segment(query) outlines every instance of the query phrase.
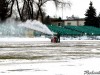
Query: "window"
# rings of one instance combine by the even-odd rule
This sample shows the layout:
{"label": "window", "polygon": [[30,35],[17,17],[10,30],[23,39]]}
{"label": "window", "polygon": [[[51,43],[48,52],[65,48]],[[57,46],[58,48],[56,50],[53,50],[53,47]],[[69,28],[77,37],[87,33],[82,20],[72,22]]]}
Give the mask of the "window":
{"label": "window", "polygon": [[70,26],[72,24],[69,22],[66,24]]}

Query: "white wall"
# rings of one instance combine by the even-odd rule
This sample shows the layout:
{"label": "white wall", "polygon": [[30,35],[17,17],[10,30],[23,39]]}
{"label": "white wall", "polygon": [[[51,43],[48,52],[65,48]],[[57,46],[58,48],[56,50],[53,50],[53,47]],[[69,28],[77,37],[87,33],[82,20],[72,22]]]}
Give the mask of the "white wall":
{"label": "white wall", "polygon": [[[73,20],[69,21],[65,20],[67,21],[64,21],[64,25],[75,26],[83,26],[85,21],[81,20],[83,21],[76,21],[78,20],[71,21]],[[70,24],[69,25],[69,23],[70,23]]]}
{"label": "white wall", "polygon": [[77,22],[75,21],[66,21],[65,20],[64,25],[70,25],[68,26],[72,25],[76,26],[77,24]]}
{"label": "white wall", "polygon": [[82,26],[83,26],[85,21],[79,21],[79,25]]}

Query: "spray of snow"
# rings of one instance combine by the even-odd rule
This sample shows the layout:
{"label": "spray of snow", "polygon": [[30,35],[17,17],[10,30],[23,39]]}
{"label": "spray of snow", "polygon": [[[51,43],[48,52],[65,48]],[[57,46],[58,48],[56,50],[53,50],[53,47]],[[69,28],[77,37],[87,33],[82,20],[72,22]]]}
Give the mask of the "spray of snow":
{"label": "spray of snow", "polygon": [[38,21],[34,20],[36,21],[33,21],[29,20],[25,22],[17,21],[16,21],[11,18],[9,19],[7,19],[6,22],[0,23],[0,37],[26,37],[26,32],[31,29],[34,31],[34,30],[42,32],[46,34],[54,35],[53,34],[50,30],[49,30],[47,26],[43,24]]}
{"label": "spray of snow", "polygon": [[17,26],[21,23],[19,22],[18,22],[12,19],[7,19],[5,22],[1,23],[0,24],[0,37],[18,37],[25,36],[25,31],[26,31],[28,30],[22,27]]}
{"label": "spray of snow", "polygon": [[38,21],[34,20],[35,21],[28,20],[24,23],[21,23],[19,26],[25,27],[31,29],[42,32],[43,33],[53,35],[53,33],[49,30],[47,26]]}

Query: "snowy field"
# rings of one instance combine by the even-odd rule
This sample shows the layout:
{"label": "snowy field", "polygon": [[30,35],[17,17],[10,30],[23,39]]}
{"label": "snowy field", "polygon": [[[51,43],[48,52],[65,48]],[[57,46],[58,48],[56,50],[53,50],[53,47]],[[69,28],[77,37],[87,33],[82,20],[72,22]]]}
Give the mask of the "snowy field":
{"label": "snowy field", "polygon": [[[100,41],[98,40],[80,40],[80,41],[73,39],[75,40],[65,40],[66,38],[61,40],[61,43],[51,43],[50,40],[51,39],[45,38],[46,39],[42,38],[0,38],[0,75],[100,75]],[[89,71],[92,74],[88,74]],[[96,73],[99,72],[99,74]],[[94,73],[96,74],[93,74]]]}

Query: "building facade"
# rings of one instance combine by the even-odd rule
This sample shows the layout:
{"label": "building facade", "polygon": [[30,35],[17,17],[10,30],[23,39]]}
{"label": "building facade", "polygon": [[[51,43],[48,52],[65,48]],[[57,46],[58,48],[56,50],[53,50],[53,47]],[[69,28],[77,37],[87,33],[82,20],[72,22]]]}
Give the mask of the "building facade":
{"label": "building facade", "polygon": [[85,19],[83,17],[82,19],[80,18],[78,19],[69,19],[63,20],[55,19],[51,19],[51,23],[52,25],[63,26],[61,25],[70,26],[83,26],[85,21]]}
{"label": "building facade", "polygon": [[60,26],[64,25],[64,20],[63,20],[60,18],[51,18],[50,21],[52,25],[55,25]]}
{"label": "building facade", "polygon": [[64,20],[64,25],[69,26],[83,26],[85,21],[84,19],[66,19],[68,20]]}

